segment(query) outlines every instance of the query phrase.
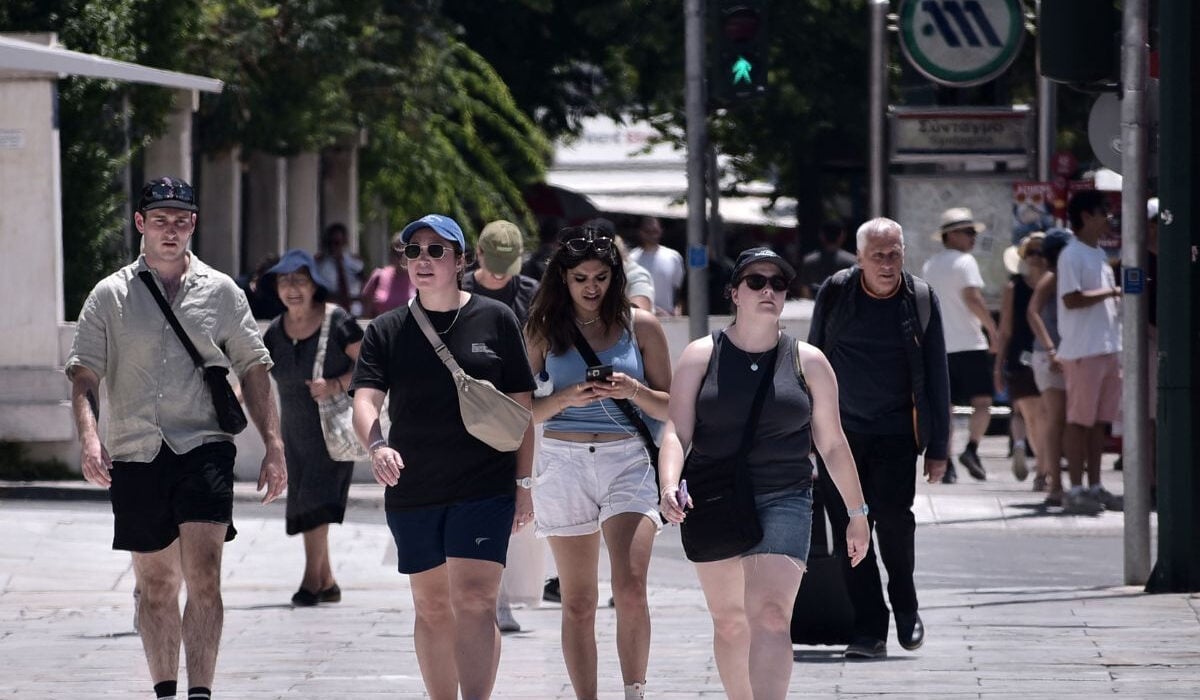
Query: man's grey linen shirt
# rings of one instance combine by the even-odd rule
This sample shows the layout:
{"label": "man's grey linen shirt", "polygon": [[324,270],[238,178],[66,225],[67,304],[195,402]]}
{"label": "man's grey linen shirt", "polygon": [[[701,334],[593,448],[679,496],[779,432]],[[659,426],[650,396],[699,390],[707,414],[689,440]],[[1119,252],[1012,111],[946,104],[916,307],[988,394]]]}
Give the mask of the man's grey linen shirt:
{"label": "man's grey linen shirt", "polygon": [[[113,461],[151,462],[164,442],[178,455],[210,442],[233,439],[220,429],[202,371],[197,368],[144,283],[137,276],[140,271],[151,270],[162,289],[162,282],[142,257],[99,282],[88,296],[79,315],[73,345],[65,367],[69,377],[75,366],[85,366],[106,382],[109,411],[107,435],[104,442]],[[241,377],[258,363],[269,369],[273,365],[244,295],[231,278],[207,265],[190,253],[190,264],[171,308],[207,365],[225,366]]]}

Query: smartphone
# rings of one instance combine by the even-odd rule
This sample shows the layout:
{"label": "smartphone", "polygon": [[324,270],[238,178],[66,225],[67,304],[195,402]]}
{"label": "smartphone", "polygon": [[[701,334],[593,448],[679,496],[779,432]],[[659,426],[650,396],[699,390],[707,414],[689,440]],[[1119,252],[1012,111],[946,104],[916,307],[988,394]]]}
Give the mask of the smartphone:
{"label": "smartphone", "polygon": [[678,507],[682,510],[686,510],[689,497],[687,487],[686,478],[680,481],[676,495]]}
{"label": "smartphone", "polygon": [[586,379],[590,381],[603,381],[609,379],[613,373],[613,369],[610,364],[587,367],[585,375]]}

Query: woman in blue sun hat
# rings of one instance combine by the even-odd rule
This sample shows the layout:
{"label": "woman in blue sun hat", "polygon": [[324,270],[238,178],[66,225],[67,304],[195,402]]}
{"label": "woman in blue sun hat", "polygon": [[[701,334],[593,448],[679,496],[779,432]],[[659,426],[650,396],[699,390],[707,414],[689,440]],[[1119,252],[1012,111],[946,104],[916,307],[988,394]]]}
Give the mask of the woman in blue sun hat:
{"label": "woman in blue sun hat", "polygon": [[[318,272],[313,258],[307,251],[296,249],[287,251],[263,276],[262,284],[284,304],[286,311],[274,319],[263,336],[274,363],[271,371],[280,395],[281,425],[288,471],[288,490],[285,521],[287,535],[303,535],[306,567],[298,590],[292,597],[293,606],[305,607],[341,601],[341,591],[332,572],[329,547],[329,524],[343,522],[354,462],[333,460],[326,449],[317,402],[347,392],[363,334],[355,318],[338,305],[326,303],[332,289]],[[330,314],[322,378],[313,380],[313,370],[325,315]]]}

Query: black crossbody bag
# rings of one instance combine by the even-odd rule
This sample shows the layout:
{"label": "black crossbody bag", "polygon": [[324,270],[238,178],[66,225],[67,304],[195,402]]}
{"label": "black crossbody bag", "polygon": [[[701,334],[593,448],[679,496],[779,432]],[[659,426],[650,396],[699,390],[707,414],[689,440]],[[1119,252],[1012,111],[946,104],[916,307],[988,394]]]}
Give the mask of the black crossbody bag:
{"label": "black crossbody bag", "polygon": [[[732,464],[719,479],[706,480],[705,484],[689,484],[694,508],[689,510],[681,526],[681,540],[686,556],[692,562],[712,562],[734,557],[752,548],[762,540],[763,532],[755,500],[754,488],[749,468],[746,462],[760,418],[768,387],[772,382],[775,372],[773,367],[765,368],[752,404],[739,447],[727,460]],[[777,345],[776,364],[783,345],[781,340]],[[714,342],[713,354],[719,352],[721,348]],[[683,476],[687,476],[686,464]]]}
{"label": "black crossbody bag", "polygon": [[[659,450],[649,429],[636,408],[626,399],[611,399],[629,420],[645,443],[651,464],[655,472],[656,486]],[[601,364],[600,360],[576,326],[574,330],[574,345],[589,367]]]}
{"label": "black crossbody bag", "polygon": [[153,276],[149,271],[144,270],[137,275],[146,285],[169,323],[198,369],[202,371],[204,381],[209,390],[219,426],[223,432],[236,435],[244,430],[248,423],[243,409],[227,379],[228,369],[218,365],[206,366],[202,357],[182,327],[156,283]]}

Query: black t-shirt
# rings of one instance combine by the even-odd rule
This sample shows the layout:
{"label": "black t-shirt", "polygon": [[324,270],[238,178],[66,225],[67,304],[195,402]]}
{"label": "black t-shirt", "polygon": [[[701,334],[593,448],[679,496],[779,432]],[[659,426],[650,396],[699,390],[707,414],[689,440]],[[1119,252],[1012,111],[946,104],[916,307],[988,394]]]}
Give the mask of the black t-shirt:
{"label": "black t-shirt", "polygon": [[855,312],[847,321],[828,357],[839,381],[839,401],[843,423],[846,431],[880,435],[913,435],[913,405],[911,372],[901,327],[903,295],[899,292],[884,300],[872,297],[856,285]]}
{"label": "black t-shirt", "polygon": [[538,281],[522,274],[512,277],[504,288],[497,290],[487,288],[477,282],[473,272],[468,272],[463,279],[463,289],[469,292],[494,299],[509,307],[516,315],[519,324],[523,327],[527,322],[531,303],[539,285]]}
{"label": "black t-shirt", "polygon": [[[390,511],[454,503],[513,493],[515,488],[516,452],[499,452],[469,434],[462,423],[456,389],[449,372],[405,306],[387,312],[374,319],[366,330],[351,388],[372,388],[389,393],[390,445],[399,451],[405,465],[397,485],[385,491],[385,509]],[[473,377],[490,381],[504,393],[530,392],[535,388],[520,329],[512,311],[500,303],[474,294],[458,312],[426,312],[434,329],[447,331],[440,336],[461,367]]]}

